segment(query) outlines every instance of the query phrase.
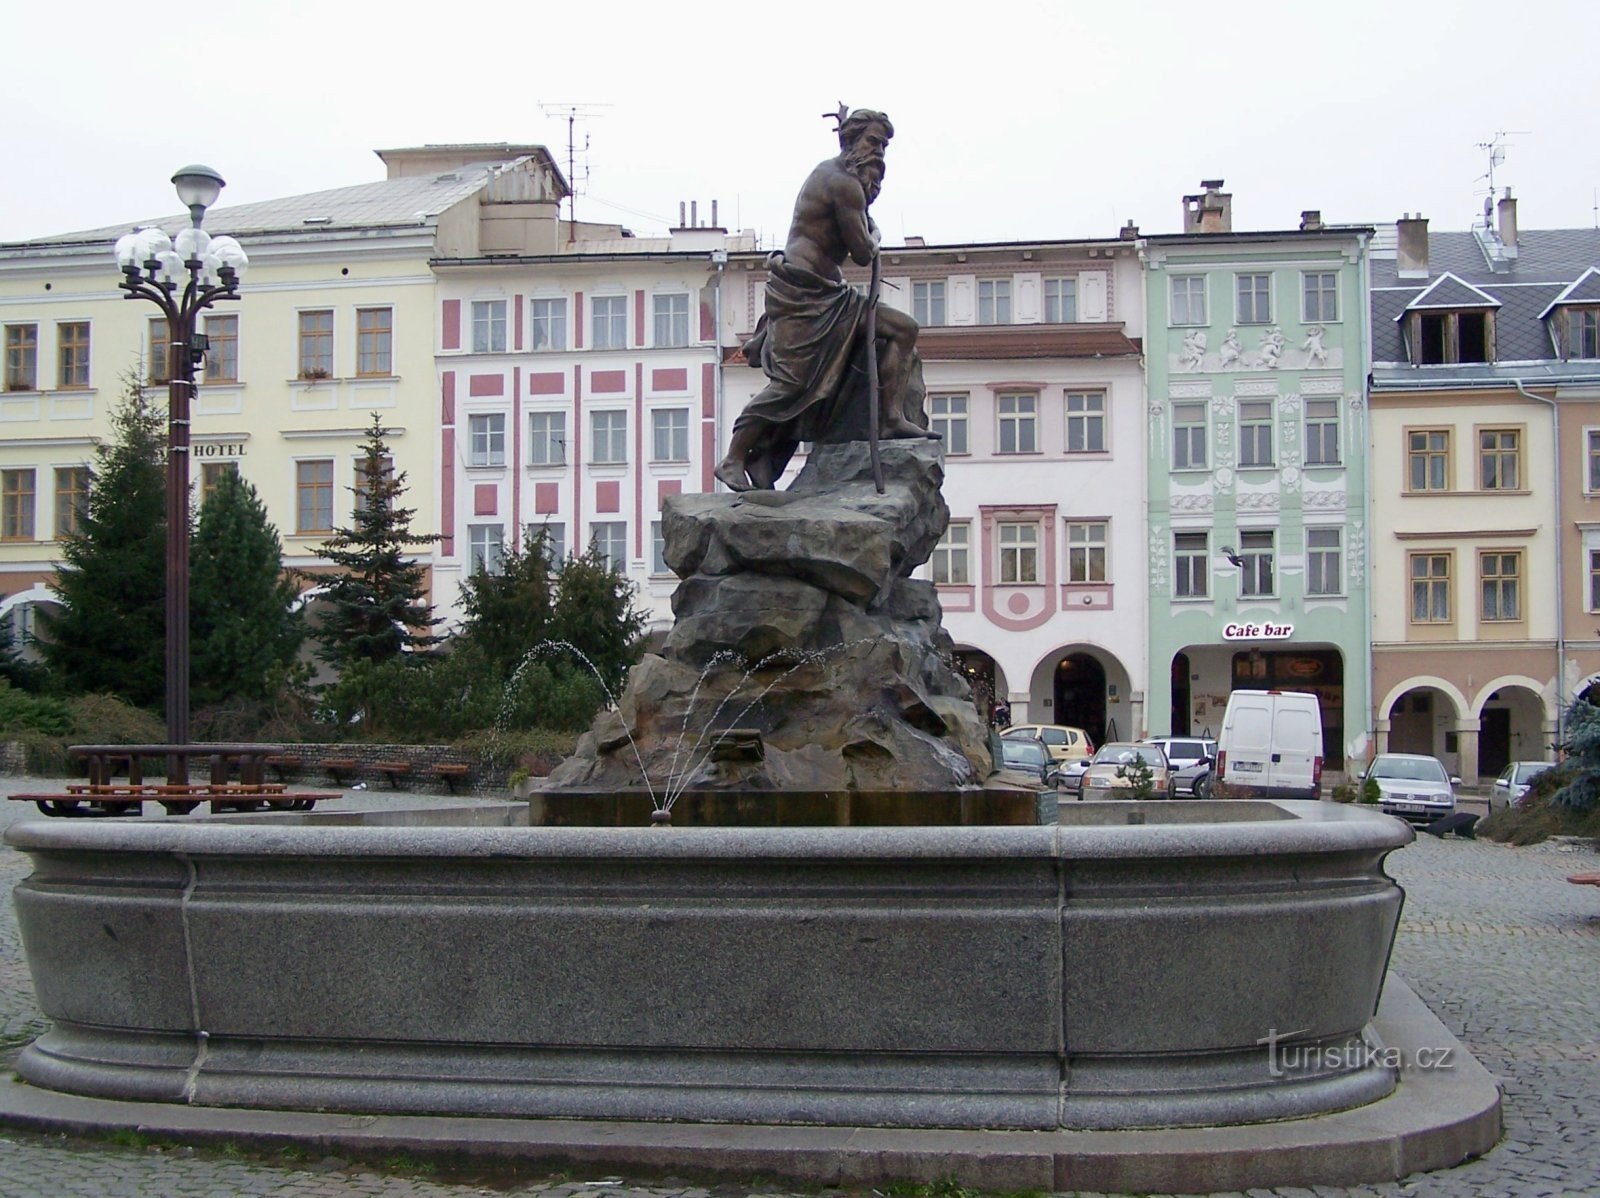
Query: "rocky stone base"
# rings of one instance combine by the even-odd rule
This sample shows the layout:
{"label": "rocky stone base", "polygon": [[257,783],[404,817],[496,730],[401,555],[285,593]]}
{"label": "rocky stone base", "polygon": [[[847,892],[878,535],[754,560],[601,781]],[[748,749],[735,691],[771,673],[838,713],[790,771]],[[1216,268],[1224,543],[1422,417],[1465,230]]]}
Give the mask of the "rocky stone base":
{"label": "rocky stone base", "polygon": [[882,447],[887,492],[876,494],[865,443],[818,446],[789,492],[673,496],[662,514],[668,561],[683,580],[672,600],[677,621],[660,654],[648,656],[634,669],[616,711],[603,713],[551,780],[551,790],[649,786],[661,793],[682,789],[821,790],[949,789],[978,784],[991,768],[986,729],[944,630],[935,587],[907,576],[927,559],[949,521],[941,493],[943,451],[936,441],[890,441]]}

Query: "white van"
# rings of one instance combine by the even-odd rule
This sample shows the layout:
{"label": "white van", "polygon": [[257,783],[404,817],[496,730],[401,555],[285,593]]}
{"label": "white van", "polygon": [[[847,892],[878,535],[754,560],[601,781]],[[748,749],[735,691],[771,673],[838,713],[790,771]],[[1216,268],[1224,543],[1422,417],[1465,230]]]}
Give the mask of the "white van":
{"label": "white van", "polygon": [[1323,761],[1322,727],[1318,697],[1311,693],[1290,691],[1236,690],[1231,693],[1218,740],[1216,774],[1230,794],[1236,797],[1310,799],[1320,798]]}

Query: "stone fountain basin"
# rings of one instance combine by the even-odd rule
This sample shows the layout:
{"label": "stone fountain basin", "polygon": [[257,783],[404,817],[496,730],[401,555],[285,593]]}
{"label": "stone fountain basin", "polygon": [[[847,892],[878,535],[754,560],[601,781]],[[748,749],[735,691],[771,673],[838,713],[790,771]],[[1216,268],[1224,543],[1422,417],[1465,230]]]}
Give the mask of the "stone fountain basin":
{"label": "stone fountain basin", "polygon": [[[1041,1129],[1200,1125],[1289,1118],[1364,1104],[1391,1091],[1395,1075],[1363,1052],[1403,900],[1382,859],[1414,836],[1403,823],[1369,810],[1327,803],[1229,804],[1260,818],[1154,823],[1149,811],[1203,804],[1069,803],[1074,823],[1047,827],[603,828],[484,826],[431,826],[323,815],[147,821],[39,821],[12,826],[6,840],[33,858],[33,874],[14,889],[21,932],[40,1005],[55,1024],[16,1063],[27,1083],[82,1094],[198,1105],[604,1119]],[[1289,1070],[1263,1041],[1299,1046]]]}

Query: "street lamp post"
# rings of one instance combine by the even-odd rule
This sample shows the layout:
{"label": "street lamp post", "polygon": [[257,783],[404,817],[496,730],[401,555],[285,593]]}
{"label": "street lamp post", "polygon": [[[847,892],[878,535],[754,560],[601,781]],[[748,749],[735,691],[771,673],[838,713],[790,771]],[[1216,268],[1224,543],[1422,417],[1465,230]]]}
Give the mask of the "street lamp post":
{"label": "street lamp post", "polygon": [[[249,261],[239,243],[229,236],[212,237],[201,228],[205,210],[214,203],[225,181],[209,166],[191,165],[180,169],[172,178],[180,199],[189,209],[193,225],[172,238],[155,227],[136,231],[117,240],[115,253],[124,277],[119,285],[128,298],[144,298],[158,305],[166,319],[169,338],[169,391],[167,471],[166,714],[168,742],[176,746],[189,743],[189,657],[190,415],[195,372],[208,347],[207,338],[196,331],[197,315],[218,300],[239,298],[236,287]],[[168,781],[185,781],[184,757],[172,760]]]}

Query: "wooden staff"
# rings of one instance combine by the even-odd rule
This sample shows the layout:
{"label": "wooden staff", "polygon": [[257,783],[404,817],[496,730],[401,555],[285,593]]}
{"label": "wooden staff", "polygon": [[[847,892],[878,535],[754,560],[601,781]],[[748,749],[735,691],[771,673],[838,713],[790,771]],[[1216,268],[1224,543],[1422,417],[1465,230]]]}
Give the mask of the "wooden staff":
{"label": "wooden staff", "polygon": [[865,322],[865,333],[867,345],[867,368],[869,393],[868,432],[869,453],[875,490],[879,494],[885,494],[885,487],[879,445],[880,384],[876,343],[876,313],[881,281],[881,254],[875,251],[873,256]]}

